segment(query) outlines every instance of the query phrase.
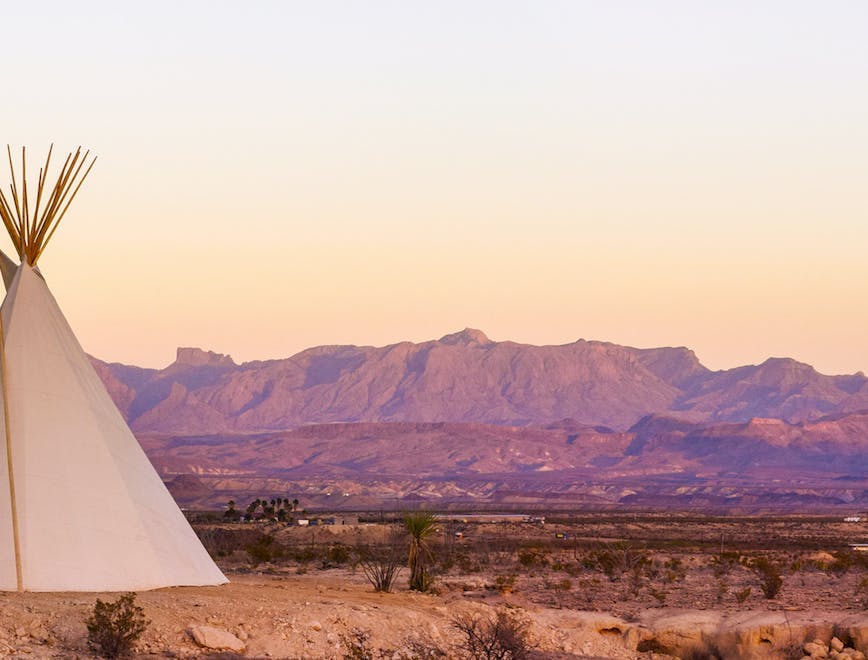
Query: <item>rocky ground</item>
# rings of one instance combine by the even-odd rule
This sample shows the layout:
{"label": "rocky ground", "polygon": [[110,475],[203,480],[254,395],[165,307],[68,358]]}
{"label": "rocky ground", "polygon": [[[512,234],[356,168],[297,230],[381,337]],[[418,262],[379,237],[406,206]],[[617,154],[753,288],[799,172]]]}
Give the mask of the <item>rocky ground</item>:
{"label": "rocky ground", "polygon": [[[225,586],[161,589],[136,595],[150,622],[136,649],[140,657],[281,658],[462,658],[464,639],[454,623],[460,617],[491,619],[500,611],[527,623],[528,640],[536,658],[746,658],[859,657],[868,650],[868,560],[847,545],[864,537],[865,529],[832,519],[718,519],[649,516],[627,519],[597,516],[552,524],[493,523],[440,519],[437,537],[432,539],[434,588],[426,595],[407,591],[406,571],[399,575],[393,593],[375,593],[356,562],[360,549],[397,541],[401,555],[405,552],[398,524],[354,524],[306,528],[272,524],[196,524],[198,533],[232,582]],[[13,658],[89,658],[85,623],[97,599],[115,600],[118,594],[0,593],[0,654]],[[763,593],[766,575],[756,561],[763,558],[774,566],[782,582],[772,598]]]}
{"label": "rocky ground", "polygon": [[[828,645],[837,634],[847,645],[868,651],[868,612],[803,609],[799,611],[746,610],[739,612],[661,608],[642,610],[631,621],[605,613],[543,607],[532,603],[519,594],[498,594],[484,600],[455,590],[431,596],[401,590],[391,594],[374,593],[361,575],[342,569],[303,575],[230,574],[231,583],[225,586],[163,589],[139,594],[137,599],[151,623],[137,646],[140,657],[197,657],[344,658],[348,653],[348,642],[354,629],[370,636],[367,643],[372,650],[387,650],[385,657],[414,657],[411,646],[444,649],[449,657],[458,657],[461,638],[451,621],[461,613],[491,615],[499,608],[510,608],[530,621],[530,640],[541,658],[603,657],[608,658],[659,658],[677,653],[679,657],[796,657],[794,649],[816,638]],[[88,658],[85,622],[97,598],[114,599],[114,594],[5,594],[0,594],[0,649],[6,656],[34,658]]]}

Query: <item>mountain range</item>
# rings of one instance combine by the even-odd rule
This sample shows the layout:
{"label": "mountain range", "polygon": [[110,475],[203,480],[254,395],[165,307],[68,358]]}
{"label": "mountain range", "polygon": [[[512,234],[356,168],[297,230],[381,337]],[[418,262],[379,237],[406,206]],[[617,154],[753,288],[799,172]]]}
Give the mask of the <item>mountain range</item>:
{"label": "mountain range", "polygon": [[366,507],[398,498],[434,498],[440,501],[504,502],[602,506],[721,507],[741,510],[766,506],[868,506],[868,379],[862,374],[828,376],[790,358],[772,358],[760,364],[721,371],[708,370],[687,348],[638,349],[585,339],[555,347],[491,341],[480,330],[466,329],[434,341],[377,347],[320,346],[281,360],[235,363],[230,357],[194,348],[179,348],[176,361],[162,370],[92,361],[143,446],[182,502],[205,505],[264,489],[299,492],[320,505]]}
{"label": "mountain range", "polygon": [[863,374],[828,376],[789,358],[771,358],[761,364],[711,372],[686,348],[638,349],[601,342],[583,340],[555,347],[491,341],[479,330],[466,329],[437,340],[417,344],[404,342],[384,347],[326,346],[311,348],[286,359],[236,364],[230,357],[194,348],[179,348],[175,363],[159,370],[93,361],[112,396],[135,432],[214,433],[292,429],[305,424],[364,422],[459,422],[514,426],[541,425],[565,419],[624,431],[648,414],[664,414],[695,422],[746,422],[755,417],[780,419],[793,424],[831,414],[868,410],[868,379]]}

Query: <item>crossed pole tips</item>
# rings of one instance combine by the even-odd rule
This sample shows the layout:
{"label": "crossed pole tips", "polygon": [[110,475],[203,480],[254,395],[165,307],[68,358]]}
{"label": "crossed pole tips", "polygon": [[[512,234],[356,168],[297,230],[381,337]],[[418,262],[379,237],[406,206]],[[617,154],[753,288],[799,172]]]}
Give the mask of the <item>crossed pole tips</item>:
{"label": "crossed pole tips", "polygon": [[26,147],[21,148],[21,168],[20,179],[16,175],[11,146],[7,145],[7,153],[11,180],[8,199],[0,187],[0,216],[22,261],[34,266],[56,230],[77,193],[96,161],[96,156],[91,157],[89,149],[82,154],[80,145],[75,151],[68,154],[55,183],[47,195],[45,186],[53,150],[53,143],[49,149],[44,166],[39,169],[35,202],[31,206],[31,197],[28,191],[26,161]]}

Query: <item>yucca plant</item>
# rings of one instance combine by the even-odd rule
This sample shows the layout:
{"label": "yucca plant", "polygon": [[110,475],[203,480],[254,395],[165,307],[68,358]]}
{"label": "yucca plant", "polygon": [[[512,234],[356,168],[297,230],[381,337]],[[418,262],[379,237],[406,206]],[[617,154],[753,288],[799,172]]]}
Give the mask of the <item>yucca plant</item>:
{"label": "yucca plant", "polygon": [[408,566],[410,573],[409,584],[410,590],[427,591],[430,586],[430,575],[427,570],[427,564],[432,558],[432,553],[427,541],[436,531],[437,516],[432,513],[419,511],[406,513],[403,520],[406,529],[410,537],[410,543],[408,561]]}

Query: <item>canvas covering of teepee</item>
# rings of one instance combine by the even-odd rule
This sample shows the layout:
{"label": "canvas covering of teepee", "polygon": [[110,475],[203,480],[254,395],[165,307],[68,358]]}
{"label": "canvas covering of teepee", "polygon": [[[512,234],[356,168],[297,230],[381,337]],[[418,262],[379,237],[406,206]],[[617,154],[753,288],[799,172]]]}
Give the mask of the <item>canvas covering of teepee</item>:
{"label": "canvas covering of teepee", "polygon": [[45,184],[52,151],[39,175],[35,195],[26,186],[26,154],[22,149],[21,180],[17,181],[11,151],[7,149],[12,180],[9,197],[0,192],[0,214],[20,260],[20,266],[3,254],[0,263],[7,294],[0,310],[2,341],[0,348],[0,382],[3,391],[0,418],[0,591],[128,591],[187,585],[215,585],[227,582],[196,536],[114,404],[68,324],[36,264],[93,163],[80,149],[67,158],[56,184],[50,191]]}

